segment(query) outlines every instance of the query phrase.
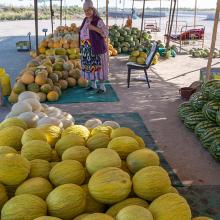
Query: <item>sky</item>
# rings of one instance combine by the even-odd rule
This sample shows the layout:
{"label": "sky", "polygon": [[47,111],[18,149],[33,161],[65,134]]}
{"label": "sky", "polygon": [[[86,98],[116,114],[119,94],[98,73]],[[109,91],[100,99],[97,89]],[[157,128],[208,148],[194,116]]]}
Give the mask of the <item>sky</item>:
{"label": "sky", "polygon": [[[28,6],[32,4],[33,4],[33,0],[0,0],[1,5],[2,4],[20,6]],[[197,0],[198,2],[198,8],[215,8],[217,0]],[[195,2],[194,0],[179,0],[180,4],[179,2],[180,7],[187,7],[194,8]],[[118,8],[123,8],[123,2],[124,0],[109,0],[109,6],[111,7],[115,7],[117,1]],[[66,5],[75,5],[82,6],[83,2],[80,0],[63,0],[63,2],[66,2]],[[159,7],[159,0],[158,2],[148,1],[150,2],[146,2],[146,7]],[[131,8],[132,6],[132,0],[125,0],[126,3],[126,8]],[[100,7],[104,7],[105,5],[105,0],[98,0],[99,2]],[[142,7],[142,3],[140,2],[135,2],[135,6],[136,8],[140,8]],[[163,7],[169,7],[169,3],[164,1],[162,4]],[[93,0],[94,4],[97,5],[97,0]],[[54,3],[58,4],[59,1],[55,0]]]}

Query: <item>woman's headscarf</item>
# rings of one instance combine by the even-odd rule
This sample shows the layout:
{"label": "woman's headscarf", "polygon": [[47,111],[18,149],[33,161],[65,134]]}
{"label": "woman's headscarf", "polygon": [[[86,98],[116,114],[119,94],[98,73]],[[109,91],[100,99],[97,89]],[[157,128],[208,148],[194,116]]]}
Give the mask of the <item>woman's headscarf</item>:
{"label": "woman's headscarf", "polygon": [[83,9],[86,10],[90,8],[94,8],[92,0],[85,0],[84,4],[83,5]]}

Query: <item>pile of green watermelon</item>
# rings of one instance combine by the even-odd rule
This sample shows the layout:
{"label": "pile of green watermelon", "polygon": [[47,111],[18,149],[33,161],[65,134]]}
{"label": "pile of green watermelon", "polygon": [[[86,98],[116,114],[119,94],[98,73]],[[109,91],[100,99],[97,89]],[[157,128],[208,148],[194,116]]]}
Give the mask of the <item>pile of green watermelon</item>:
{"label": "pile of green watermelon", "polygon": [[180,118],[184,123],[187,128],[193,131],[200,140],[204,148],[207,149],[216,160],[220,161],[220,80],[213,80],[203,84],[200,92],[196,92],[190,97],[189,102],[185,102],[181,104],[178,108],[178,114]]}
{"label": "pile of green watermelon", "polygon": [[127,54],[137,50],[142,51],[143,51],[147,48],[150,48],[151,46],[151,42],[152,36],[149,34],[145,32],[140,33],[142,32],[137,28],[133,27],[133,28],[124,27],[122,28],[116,25],[112,25],[114,26],[110,27],[109,36],[111,44],[118,52],[119,54],[121,53],[125,53]]}
{"label": "pile of green watermelon", "polygon": [[[190,55],[191,53],[192,57],[197,58],[208,58],[208,57],[210,53],[210,49],[206,48],[192,48],[189,52]],[[215,58],[219,58],[220,56],[220,50],[219,50],[216,48],[215,48],[213,56]]]}

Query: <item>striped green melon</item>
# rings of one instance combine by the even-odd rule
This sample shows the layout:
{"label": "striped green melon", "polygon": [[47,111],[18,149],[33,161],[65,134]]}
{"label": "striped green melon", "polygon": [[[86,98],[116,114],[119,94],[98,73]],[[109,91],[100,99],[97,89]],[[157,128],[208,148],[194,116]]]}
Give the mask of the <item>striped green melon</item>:
{"label": "striped green melon", "polygon": [[202,110],[202,109],[204,105],[207,101],[207,99],[203,96],[201,92],[197,92],[197,93],[192,94],[189,100],[191,106],[194,111],[198,111]]}
{"label": "striped green melon", "polygon": [[187,128],[194,130],[197,124],[200,123],[200,122],[205,120],[205,119],[204,115],[200,112],[196,112],[192,113],[188,114],[189,115],[185,117],[184,124]]}
{"label": "striped green melon", "polygon": [[216,160],[220,160],[220,139],[216,139],[216,140],[212,142],[211,147],[210,146],[209,150],[211,154]]}
{"label": "striped green melon", "polygon": [[220,127],[220,110],[219,110],[216,115],[216,122]]}
{"label": "striped green melon", "polygon": [[214,101],[209,101],[211,102],[206,103],[203,107],[202,111],[206,119],[207,119],[211,121],[215,122],[216,120],[217,113],[220,108],[220,102]]}
{"label": "striped green melon", "polygon": [[206,130],[203,134],[200,139],[204,147],[204,148],[208,149],[212,146],[211,145],[213,142],[214,141],[219,138],[220,138],[220,128],[218,127],[212,127],[214,128],[210,128],[206,129]]}
{"label": "striped green melon", "polygon": [[195,129],[194,130],[195,134],[200,138],[202,136],[206,129],[218,126],[216,124],[216,123],[209,121],[205,120],[207,121],[203,121],[196,125]]}
{"label": "striped green melon", "polygon": [[178,115],[182,121],[184,121],[186,116],[190,113],[193,113],[193,110],[189,102],[185,102],[181,104],[178,108]]}
{"label": "striped green melon", "polygon": [[217,87],[215,86],[220,83],[220,81],[218,80],[213,80],[209,81],[203,84],[201,88],[202,94],[207,97],[209,97],[210,93],[210,89],[211,91],[213,87]]}

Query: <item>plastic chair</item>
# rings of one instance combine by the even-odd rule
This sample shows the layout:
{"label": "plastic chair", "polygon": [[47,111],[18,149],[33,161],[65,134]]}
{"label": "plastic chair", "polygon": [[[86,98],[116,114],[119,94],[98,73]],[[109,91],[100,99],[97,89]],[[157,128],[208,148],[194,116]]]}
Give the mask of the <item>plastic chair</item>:
{"label": "plastic chair", "polygon": [[150,89],[150,85],[148,77],[147,71],[151,65],[152,62],[156,53],[157,53],[157,44],[155,41],[152,45],[152,47],[150,52],[145,61],[145,63],[146,64],[142,65],[132,62],[128,62],[127,65],[128,69],[127,82],[128,89],[130,86],[130,80],[131,74],[131,70],[143,70],[145,74],[147,84]]}

